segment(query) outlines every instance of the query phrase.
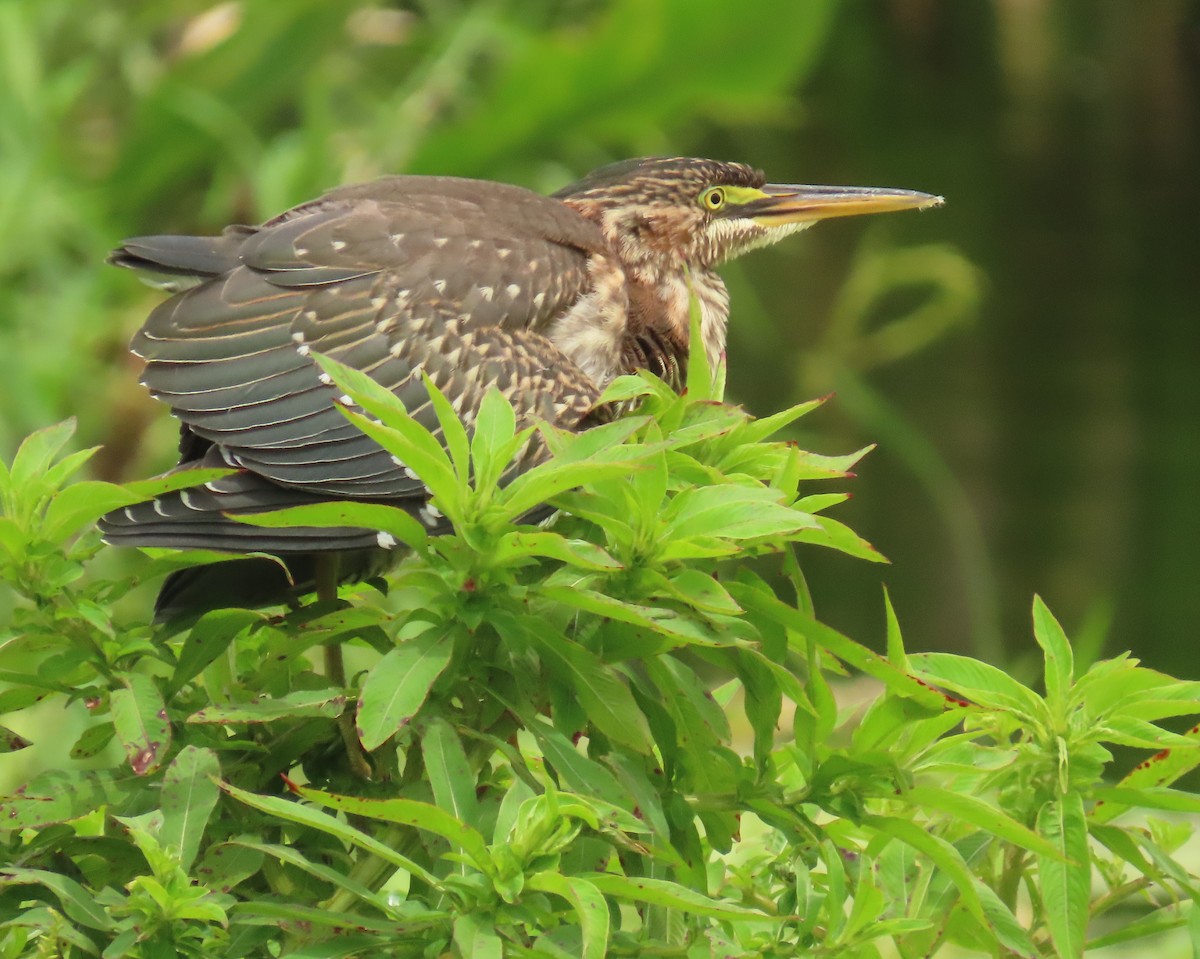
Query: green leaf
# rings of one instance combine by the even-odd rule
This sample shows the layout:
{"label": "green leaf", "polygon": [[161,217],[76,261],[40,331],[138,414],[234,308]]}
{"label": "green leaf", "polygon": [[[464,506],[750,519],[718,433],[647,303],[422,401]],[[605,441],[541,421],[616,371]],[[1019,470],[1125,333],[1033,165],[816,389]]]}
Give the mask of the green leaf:
{"label": "green leaf", "polygon": [[752,420],[739,429],[735,435],[739,445],[748,445],[762,442],[792,423],[823,405],[829,397],[821,398],[801,403],[771,415]]}
{"label": "green leaf", "polygon": [[453,650],[455,626],[447,626],[440,628],[432,628],[392,649],[372,668],[363,685],[358,706],[356,721],[359,736],[365,749],[374,750],[410,721],[425,701],[434,682],[448,666]]}
{"label": "green leaf", "polygon": [[259,874],[262,868],[264,857],[262,853],[256,850],[245,848],[244,844],[234,841],[211,844],[206,848],[203,856],[195,868],[194,873],[198,881],[202,882],[210,888],[224,892],[228,892],[244,881]]}
{"label": "green leaf", "polygon": [[1086,735],[1088,739],[1101,742],[1108,742],[1126,746],[1156,750],[1173,748],[1195,749],[1197,744],[1194,738],[1169,731],[1147,722],[1127,716],[1110,716],[1086,727]]}
{"label": "green leaf", "polygon": [[[313,358],[344,392],[371,416],[367,416],[339,405],[339,411],[360,430],[373,439],[415,473],[432,492],[445,514],[454,521],[461,521],[466,491],[465,479],[458,476],[446,451],[433,434],[408,414],[398,397],[364,373],[326,356],[313,353]],[[430,394],[438,389],[431,381],[426,378],[425,385]]]}
{"label": "green leaf", "polygon": [[847,526],[826,516],[817,515],[812,517],[814,528],[799,530],[788,538],[793,542],[810,544],[836,550],[850,556],[871,562],[884,563],[889,561],[875,547]]}
{"label": "green leaf", "polygon": [[324,354],[313,353],[312,358],[333,381],[360,406],[389,426],[393,427],[400,423],[412,420],[400,398],[366,373]]}
{"label": "green leaf", "polygon": [[51,690],[47,688],[39,688],[35,686],[15,686],[0,693],[0,713],[16,712],[25,709],[42,701],[50,695]]}
{"label": "green leaf", "polygon": [[607,952],[609,935],[609,913],[607,904],[599,889],[586,879],[549,872],[540,872],[528,877],[526,885],[529,889],[556,895],[568,901],[577,915],[582,938],[582,959],[603,959]]}
{"label": "green leaf", "polygon": [[764,487],[723,485],[688,489],[675,496],[664,513],[666,535],[673,539],[713,536],[731,539],[741,539],[790,533],[817,525],[815,518],[780,504],[778,492]]}
{"label": "green leaf", "polygon": [[350,502],[331,502],[283,508],[269,512],[229,514],[231,518],[250,525],[269,528],[307,527],[324,528],[361,528],[379,531],[379,546],[392,549],[398,542],[422,551],[428,542],[428,533],[406,510],[381,504]]}
{"label": "green leaf", "polygon": [[1059,854],[1057,848],[1044,838],[987,802],[970,794],[934,786],[921,785],[898,791],[894,798],[911,805],[914,809],[924,811],[937,810],[1003,839],[1017,846],[1045,856],[1055,857]]}
{"label": "green leaf", "polygon": [[701,611],[729,615],[739,615],[743,610],[714,576],[695,568],[684,568],[665,581],[667,588],[674,597]]}
{"label": "green leaf", "polygon": [[[795,509],[805,512],[815,514],[848,501],[850,497],[848,493],[822,493],[818,494],[812,494],[800,497],[792,504]],[[787,489],[787,486],[779,486],[780,489]]]}
{"label": "green leaf", "polygon": [[479,405],[473,425],[473,434],[471,438],[471,456],[476,490],[489,490],[496,484],[522,441],[517,440],[515,413],[512,406],[499,389],[493,386],[487,390]]}
{"label": "green leaf", "polygon": [[25,488],[41,480],[49,469],[50,465],[74,433],[76,426],[75,418],[70,418],[59,423],[37,430],[22,441],[13,459],[9,476],[13,490],[19,494]]}
{"label": "green leaf", "polygon": [[443,719],[436,718],[425,723],[421,743],[422,755],[436,804],[467,824],[473,823],[478,815],[478,804],[476,796],[476,781],[461,742],[453,727]]}
{"label": "green leaf", "polygon": [[27,884],[42,885],[57,897],[66,916],[78,923],[89,928],[104,931],[113,929],[115,924],[113,919],[104,908],[97,904],[94,894],[69,877],[52,872],[37,869],[6,867],[0,870],[0,887]]}
{"label": "green leaf", "polygon": [[47,487],[54,490],[60,489],[68,478],[74,474],[96,454],[102,448],[98,446],[76,451],[65,456],[51,466],[44,474],[44,482]]}
{"label": "green leaf", "polygon": [[524,623],[514,617],[507,619],[508,629],[520,632],[531,645],[535,646],[546,665],[574,690],[592,723],[607,736],[644,754],[651,752],[649,730],[643,716],[625,682],[612,667],[604,663],[592,652],[561,635],[547,636],[541,623]]}
{"label": "green leaf", "polygon": [[47,507],[43,525],[43,534],[49,539],[61,541],[109,511],[139,501],[129,491],[117,485],[101,481],[87,480],[70,485],[57,494]]}
{"label": "green leaf", "polygon": [[583,540],[568,539],[557,533],[549,531],[527,532],[515,530],[504,535],[496,545],[491,555],[492,562],[497,567],[515,563],[526,557],[546,557],[577,568],[595,571],[603,571],[621,568],[621,564],[601,547]]}
{"label": "green leaf", "polygon": [[[1161,750],[1137,765],[1122,779],[1116,788],[1141,791],[1147,789],[1151,791],[1175,781],[1180,777],[1200,765],[1200,748],[1177,749]],[[1126,811],[1130,806],[1110,798],[1092,808],[1091,818],[1096,822],[1108,822]],[[1187,734],[1194,742],[1200,738],[1200,730],[1194,727]],[[1141,801],[1136,799],[1131,805],[1139,805]]]}
{"label": "green leaf", "polygon": [[132,482],[121,486],[101,481],[85,481],[73,484],[57,494],[47,507],[43,529],[45,536],[54,539],[62,539],[114,509],[149,500],[163,494],[204,484],[232,474],[236,470],[225,468],[182,470],[151,479]]}
{"label": "green leaf", "polygon": [[216,754],[210,750],[188,745],[180,751],[165,772],[160,799],[163,821],[158,838],[163,845],[172,847],[179,853],[181,869],[188,870],[198,853],[209,818],[218,801],[219,791],[216,780],[220,773],[220,766]]}
{"label": "green leaf", "polygon": [[594,590],[576,587],[547,585],[538,590],[545,598],[575,608],[647,629],[667,639],[674,645],[690,645],[724,647],[736,641],[734,637],[723,637],[687,616],[674,610],[628,603]]}
{"label": "green leaf", "polygon": [[326,688],[315,690],[300,690],[277,697],[261,696],[244,702],[210,706],[200,710],[188,717],[187,722],[191,724],[216,725],[265,723],[281,719],[308,717],[336,718],[346,709],[346,694],[340,689]]}
{"label": "green leaf", "polygon": [[596,405],[600,407],[611,404],[625,403],[646,396],[655,396],[665,400],[674,397],[674,392],[669,386],[647,371],[642,370],[636,373],[619,376],[611,381],[602,394]]}
{"label": "green leaf", "polygon": [[944,653],[909,654],[909,662],[919,675],[927,681],[954,690],[975,704],[994,709],[1008,710],[1018,717],[1048,725],[1049,717],[1044,701],[1031,690],[1003,671],[989,664],[968,657]]}
{"label": "green leaf", "polygon": [[373,891],[342,870],[312,861],[304,856],[302,852],[293,846],[263,843],[247,840],[232,840],[227,846],[273,857],[348,893],[355,898],[377,909],[386,915],[391,912],[387,898]]}
{"label": "green leaf", "polygon": [[142,673],[129,673],[124,678],[125,687],[114,691],[111,698],[111,704],[114,726],[124,748],[131,768],[138,776],[154,772],[161,764],[171,743],[171,728],[162,698],[154,681]]}
{"label": "green leaf", "polygon": [[536,739],[545,759],[556,773],[560,784],[580,794],[600,798],[615,805],[628,803],[628,795],[608,769],[582,753],[563,733],[541,721],[527,721],[527,727]]}
{"label": "green leaf", "polygon": [[[341,841],[355,846],[398,868],[402,869],[436,889],[442,889],[441,881],[422,866],[378,840],[344,821],[311,806],[277,796],[258,795],[241,789],[226,782],[221,782],[221,789],[242,803],[274,817],[316,829]],[[303,793],[298,786],[295,791]]]}
{"label": "green leaf", "polygon": [[[640,531],[650,531],[655,529],[666,498],[669,478],[667,450],[662,449],[646,459],[639,469],[617,479],[613,485],[614,492],[619,491],[620,497],[628,506],[628,516],[632,525]],[[661,443],[663,437],[657,423],[647,424],[643,437],[646,442]],[[599,491],[599,487],[592,483],[589,488]]]}
{"label": "green leaf", "polygon": [[1118,927],[1087,941],[1086,949],[1090,953],[1142,939],[1151,940],[1138,950],[1118,950],[1115,955],[1132,955],[1145,954],[1145,950],[1159,948],[1167,941],[1164,935],[1187,925],[1192,943],[1192,955],[1196,956],[1197,921],[1200,911],[1192,902],[1188,902],[1189,909],[1182,903],[1170,903],[1130,921],[1121,923]]}
{"label": "green leaf", "polygon": [[444,444],[450,456],[454,471],[461,482],[466,483],[471,476],[471,454],[470,441],[465,427],[448,399],[433,383],[426,373],[422,370],[422,377],[441,430]]}
{"label": "green leaf", "polygon": [[1057,955],[1067,959],[1083,956],[1087,932],[1091,886],[1091,870],[1087,826],[1081,796],[1072,792],[1046,803],[1038,813],[1037,824],[1038,832],[1056,848],[1056,857],[1038,856],[1038,886],[1045,909],[1044,919],[1050,931]]}
{"label": "green leaf", "polygon": [[974,878],[962,856],[953,845],[913,821],[891,817],[863,816],[862,824],[900,840],[924,854],[940,869],[944,872],[957,889],[965,907],[980,922],[987,923]]}
{"label": "green leaf", "polygon": [[699,748],[695,757],[699,766],[711,768],[720,766],[710,751],[730,739],[730,730],[726,713],[714,700],[706,685],[691,667],[676,657],[661,656],[646,660],[642,666],[658,690],[665,706],[676,722],[681,744],[688,750]]}
{"label": "green leaf", "polygon": [[[636,433],[653,422],[649,416],[626,416],[581,432],[558,428],[547,422],[539,422],[537,427],[547,446],[553,454],[553,463],[577,464],[594,459],[602,454],[610,454]],[[645,455],[655,452],[659,447],[655,445],[648,448]],[[631,449],[627,451],[629,455],[638,455],[639,450]]]}
{"label": "green leaf", "polygon": [[568,490],[604,479],[626,477],[632,470],[640,468],[644,459],[656,451],[649,447],[619,447],[614,449],[597,452],[591,459],[580,462],[573,462],[556,457],[522,473],[497,494],[488,515],[496,521],[512,521],[526,514],[535,507]]}
{"label": "green leaf", "polygon": [[686,276],[689,299],[689,339],[688,362],[686,373],[686,392],[690,400],[703,400],[720,399],[714,388],[716,384],[714,373],[709,360],[703,326],[703,313],[700,300],[693,287],[690,271]]}
{"label": "green leaf", "polygon": [[130,790],[132,777],[126,776],[119,779],[110,772],[101,770],[83,772],[77,771],[48,770],[39,774],[13,794],[0,798],[0,822],[5,830],[35,829],[76,819],[93,812],[100,806],[120,802]]}
{"label": "green leaf", "polygon": [[691,914],[726,920],[783,921],[786,917],[778,917],[730,903],[714,900],[678,883],[646,877],[629,877],[608,873],[593,873],[584,873],[577,878],[587,881],[601,893],[617,899],[648,903],[681,910]]}
{"label": "green leaf", "polygon": [[13,730],[5,726],[0,725],[0,754],[16,752],[27,748],[33,744],[32,742]]}
{"label": "green leaf", "polygon": [[78,760],[91,758],[97,755],[105,749],[115,736],[115,728],[111,722],[106,722],[88,727],[81,732],[70,751],[71,758]]}
{"label": "green leaf", "polygon": [[[1109,806],[1115,806],[1120,810],[1124,808],[1158,809],[1193,814],[1200,814],[1200,795],[1164,787],[1154,787],[1134,788],[1122,785],[1111,787],[1096,787],[1091,794],[1096,801],[1104,806],[1096,809],[1097,814]],[[1099,821],[1112,817],[1100,817],[1098,814],[1095,818]]]}
{"label": "green leaf", "polygon": [[1045,661],[1044,676],[1047,703],[1053,716],[1060,721],[1066,716],[1074,669],[1072,649],[1063,629],[1039,596],[1035,596],[1033,603],[1033,620],[1035,637],[1043,652]]}
{"label": "green leaf", "polygon": [[453,939],[460,956],[475,959],[503,959],[504,950],[502,941],[496,932],[494,924],[486,921],[486,916],[473,913],[461,913],[455,917],[453,925]]}
{"label": "green leaf", "polygon": [[[804,613],[761,591],[740,583],[730,583],[729,590],[734,597],[747,611],[764,616],[778,623],[797,635],[814,642],[834,656],[881,681],[897,694],[911,698],[931,707],[946,707],[946,699],[912,676],[899,670],[891,663],[868,648],[848,638]],[[801,644],[798,648],[801,653],[807,653]]]}
{"label": "green leaf", "polygon": [[975,889],[988,924],[998,943],[1012,955],[1021,959],[1039,959],[1043,954],[1034,943],[1022,923],[1005,904],[991,887],[975,879]]}
{"label": "green leaf", "polygon": [[[259,898],[234,904],[229,913],[241,924],[260,922],[266,925],[287,927],[292,926],[302,929],[330,927],[337,932],[350,929],[376,933],[375,937],[369,940],[360,941],[350,955],[359,955],[365,948],[362,942],[373,943],[377,948],[379,939],[408,938],[432,925],[442,925],[448,917],[447,913],[426,912],[410,920],[392,921],[366,916],[359,912],[346,912],[292,902],[275,901]],[[289,949],[286,955],[290,957],[308,956],[325,958],[347,954],[341,952],[305,951],[302,945],[298,951]],[[325,943],[311,943],[307,949],[314,950]]]}
{"label": "green leaf", "polygon": [[292,788],[302,797],[349,814],[410,826],[428,831],[440,836],[461,849],[471,858],[480,870],[490,875],[494,873],[495,867],[484,837],[472,827],[458,820],[450,813],[432,804],[406,799],[368,799],[337,794],[297,785]]}
{"label": "green leaf", "polygon": [[257,611],[238,609],[223,609],[206,612],[192,627],[179,652],[179,658],[166,690],[167,697],[171,698],[226,650],[235,639],[245,631],[267,619],[265,615]]}
{"label": "green leaf", "polygon": [[884,594],[886,621],[886,637],[887,659],[897,668],[907,673],[911,672],[898,620],[887,589],[885,585]]}
{"label": "green leaf", "polygon": [[[0,515],[0,546],[8,555],[9,562],[20,562],[28,553],[28,536],[23,527],[10,517]],[[3,469],[3,464],[0,460],[0,469]],[[0,502],[0,509],[4,508]]]}

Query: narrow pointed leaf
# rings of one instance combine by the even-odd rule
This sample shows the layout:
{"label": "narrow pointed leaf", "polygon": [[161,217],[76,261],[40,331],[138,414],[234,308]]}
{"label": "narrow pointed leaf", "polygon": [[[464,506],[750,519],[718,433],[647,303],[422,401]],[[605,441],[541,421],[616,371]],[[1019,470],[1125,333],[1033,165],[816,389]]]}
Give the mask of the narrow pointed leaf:
{"label": "narrow pointed leaf", "polygon": [[983,800],[964,792],[958,792],[933,786],[915,786],[898,792],[896,798],[920,810],[939,810],[1020,847],[1051,858],[1061,853],[1051,842]]}
{"label": "narrow pointed leaf", "polygon": [[1045,661],[1044,674],[1047,701],[1054,715],[1059,718],[1065,715],[1074,670],[1073,655],[1070,643],[1061,626],[1040,597],[1036,595],[1033,602],[1033,620],[1035,637],[1043,652]]}
{"label": "narrow pointed leaf", "polygon": [[284,820],[313,828],[364,850],[393,865],[410,873],[436,889],[441,889],[441,881],[422,866],[373,837],[342,820],[310,805],[277,796],[259,795],[239,788],[223,781],[220,785],[222,790],[247,805],[260,811]]}
{"label": "narrow pointed leaf", "polygon": [[476,782],[461,741],[454,729],[448,722],[439,718],[426,723],[421,741],[422,755],[436,804],[464,823],[473,823],[477,815]]}
{"label": "narrow pointed leaf", "polygon": [[460,821],[449,812],[429,803],[406,799],[369,799],[340,795],[294,784],[293,789],[302,797],[349,814],[406,825],[425,830],[440,836],[461,849],[473,860],[478,868],[488,874],[494,873],[495,867],[484,837],[472,827]]}
{"label": "narrow pointed leaf", "polygon": [[1045,910],[1045,921],[1050,931],[1057,955],[1066,959],[1083,956],[1088,923],[1091,886],[1091,871],[1086,820],[1081,797],[1076,793],[1068,793],[1045,805],[1039,813],[1037,822],[1038,832],[1056,848],[1056,857],[1038,856],[1038,885]]}
{"label": "narrow pointed leaf", "polygon": [[587,873],[577,877],[590,883],[603,894],[617,899],[663,906],[693,914],[727,920],[782,921],[787,917],[778,917],[730,903],[712,899],[680,884],[659,879],[643,877],[629,877],[608,873]]}
{"label": "narrow pointed leaf", "polygon": [[613,668],[587,649],[563,637],[548,638],[538,629],[513,621],[513,628],[519,629],[530,643],[535,646],[548,667],[571,686],[592,722],[604,734],[644,754],[650,754],[650,735],[645,719],[626,683]]}
{"label": "narrow pointed leaf", "polygon": [[343,527],[373,529],[385,535],[380,537],[379,544],[385,548],[390,548],[399,542],[417,549],[424,549],[429,535],[418,521],[405,510],[381,504],[331,502],[290,507],[269,512],[248,514],[231,514],[231,518],[250,525],[271,528],[306,526],[320,528],[334,528]]}
{"label": "narrow pointed leaf", "polygon": [[81,925],[101,931],[113,929],[115,921],[103,907],[96,903],[94,894],[71,878],[57,873],[38,869],[10,867],[0,868],[0,887],[22,884],[34,884],[43,886],[56,896],[65,915]]}

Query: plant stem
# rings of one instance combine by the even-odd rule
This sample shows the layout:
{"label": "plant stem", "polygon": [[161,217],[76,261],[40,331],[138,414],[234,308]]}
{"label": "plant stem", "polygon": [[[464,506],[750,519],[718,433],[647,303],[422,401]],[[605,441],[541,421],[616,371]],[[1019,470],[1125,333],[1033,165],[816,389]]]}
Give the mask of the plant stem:
{"label": "plant stem", "polygon": [[1004,858],[1004,867],[998,885],[997,892],[1002,902],[1011,909],[1015,908],[1019,885],[1023,874],[1024,858],[1024,851],[1015,846],[1010,846]]}
{"label": "plant stem", "polygon": [[[337,720],[337,726],[345,747],[350,767],[357,777],[367,780],[372,780],[374,773],[358,739],[354,723],[354,702],[349,702]],[[337,553],[317,554],[314,575],[318,602],[334,602],[337,598],[340,558]],[[347,681],[342,647],[340,643],[332,643],[324,647],[324,665],[325,675],[332,685],[345,689]]]}

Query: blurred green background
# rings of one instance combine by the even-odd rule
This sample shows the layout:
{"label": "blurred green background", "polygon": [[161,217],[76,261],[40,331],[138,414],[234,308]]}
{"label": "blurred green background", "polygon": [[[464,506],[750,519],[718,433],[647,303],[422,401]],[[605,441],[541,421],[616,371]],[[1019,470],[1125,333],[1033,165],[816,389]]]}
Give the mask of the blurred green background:
{"label": "blurred green background", "polygon": [[879,443],[862,466],[845,518],[894,561],[884,568],[814,552],[805,559],[821,616],[868,643],[882,639],[881,580],[889,585],[911,647],[955,649],[1018,666],[1027,649],[1029,596],[1038,590],[1083,643],[1125,650],[1184,676],[1197,675],[1200,374],[1198,299],[1200,5],[1192,0],[618,0],[495,0],[378,5],[309,0],[242,2],[0,0],[0,453],[8,455],[25,432],[75,414],[83,444],[104,443],[95,471],[112,480],[146,475],[172,464],[174,425],[142,392],[124,344],[158,296],[101,261],[121,237],[144,232],[215,231],[228,222],[255,222],[333,185],[389,172],[445,173],[501,179],[549,191],[603,162],[631,155],[683,153],[749,161],[777,180],[908,187],[947,195],[941,212],[832,223],[731,266],[730,394],[759,414],[830,390],[838,393],[801,440],[826,453]]}

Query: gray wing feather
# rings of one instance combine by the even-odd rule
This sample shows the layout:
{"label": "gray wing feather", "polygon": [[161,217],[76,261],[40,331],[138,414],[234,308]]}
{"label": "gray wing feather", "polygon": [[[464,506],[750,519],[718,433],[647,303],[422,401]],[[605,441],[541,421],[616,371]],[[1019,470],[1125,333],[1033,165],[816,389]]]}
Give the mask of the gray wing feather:
{"label": "gray wing feather", "polygon": [[[524,421],[541,417],[569,427],[581,422],[599,395],[595,385],[539,332],[588,288],[587,258],[604,246],[595,228],[560,202],[513,187],[444,178],[397,177],[335,191],[256,228],[234,227],[218,238],[149,237],[128,242],[112,259],[120,265],[207,276],[203,283],[166,301],[153,311],[131,346],[148,361],[142,381],[170,407],[189,433],[213,445],[223,462],[243,469],[231,478],[114,512],[102,524],[110,542],[292,553],[373,546],[375,531],[270,531],[235,523],[224,514],[339,498],[392,500],[416,513],[428,495],[421,482],[339,413],[336,388],[322,376],[311,355],[320,352],[366,372],[398,396],[413,416],[431,429],[438,427],[420,374],[426,374],[452,399],[468,424],[487,390],[495,385],[507,395]],[[531,273],[542,277],[536,291],[528,283]]]}

